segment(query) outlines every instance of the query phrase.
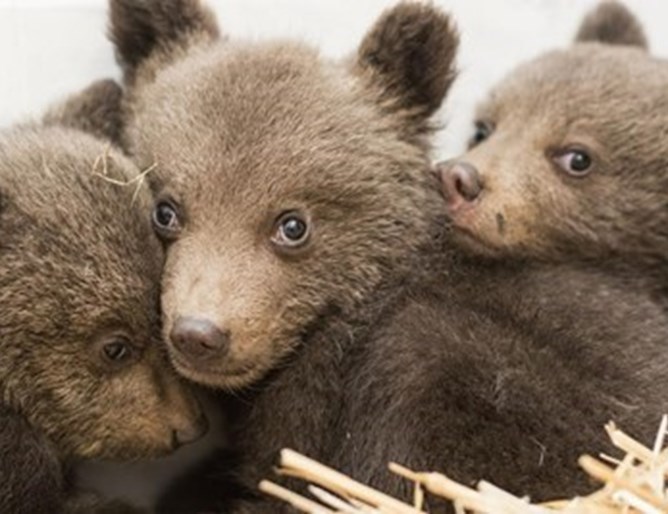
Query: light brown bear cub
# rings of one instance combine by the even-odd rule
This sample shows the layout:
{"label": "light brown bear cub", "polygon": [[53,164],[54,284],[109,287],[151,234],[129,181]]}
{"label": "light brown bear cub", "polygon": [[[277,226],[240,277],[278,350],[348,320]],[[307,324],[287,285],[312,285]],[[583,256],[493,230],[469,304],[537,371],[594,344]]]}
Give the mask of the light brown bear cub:
{"label": "light brown bear cub", "polygon": [[[120,87],[110,81],[101,81],[46,116],[44,123],[19,126],[0,132],[0,305],[0,477],[0,511],[9,514],[29,513],[96,512],[95,502],[82,504],[69,488],[69,465],[77,458],[128,459],[161,455],[197,437],[204,427],[196,400],[177,377],[161,351],[158,300],[163,254],[145,212],[153,201],[147,186],[137,182],[138,169],[108,143],[83,132],[80,128],[113,138],[117,127],[108,113],[119,110]],[[110,505],[99,505],[107,513],[115,512]],[[112,182],[133,183],[125,187]]]}
{"label": "light brown bear cub", "polygon": [[668,63],[648,55],[645,37],[635,18],[619,3],[603,3],[583,21],[575,44],[568,49],[551,52],[519,67],[497,86],[478,109],[475,134],[467,153],[440,166],[449,209],[459,241],[472,252],[493,258],[538,259],[550,262],[598,262],[609,268],[641,270],[651,287],[665,287],[666,267],[668,263],[668,115]]}

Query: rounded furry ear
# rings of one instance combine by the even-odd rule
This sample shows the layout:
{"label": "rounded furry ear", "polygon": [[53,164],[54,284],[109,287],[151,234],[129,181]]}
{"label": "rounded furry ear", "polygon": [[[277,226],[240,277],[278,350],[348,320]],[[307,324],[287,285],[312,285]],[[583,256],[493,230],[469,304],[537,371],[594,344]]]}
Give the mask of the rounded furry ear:
{"label": "rounded furry ear", "polygon": [[607,1],[601,3],[585,17],[576,35],[575,42],[598,42],[607,44],[635,46],[647,49],[648,45],[647,39],[641,24],[631,12],[623,5],[615,1]]}
{"label": "rounded furry ear", "polygon": [[214,14],[198,0],[110,0],[110,21],[109,36],[116,49],[117,60],[121,66],[127,78],[132,78],[136,70],[144,60],[153,54],[154,50],[159,49],[165,54],[165,61],[169,62],[171,54],[201,39],[216,39],[220,34]]}
{"label": "rounded furry ear", "polygon": [[43,125],[59,125],[78,129],[104,139],[110,140],[116,144],[120,144],[122,123],[121,108],[123,93],[121,86],[112,79],[96,81],[85,89],[49,109],[42,119]]}
{"label": "rounded furry ear", "polygon": [[418,118],[426,119],[439,108],[455,76],[454,61],[458,45],[458,35],[449,17],[438,9],[428,4],[413,2],[403,2],[384,13],[364,38],[357,52],[356,69],[373,89],[378,90],[379,102],[386,103],[388,108],[397,111],[406,111]]}

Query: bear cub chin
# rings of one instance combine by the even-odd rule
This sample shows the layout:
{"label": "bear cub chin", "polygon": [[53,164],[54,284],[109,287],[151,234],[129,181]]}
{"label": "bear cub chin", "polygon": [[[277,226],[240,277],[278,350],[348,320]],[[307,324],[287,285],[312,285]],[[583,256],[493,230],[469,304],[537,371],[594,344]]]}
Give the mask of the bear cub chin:
{"label": "bear cub chin", "polygon": [[163,253],[146,214],[152,200],[147,186],[138,181],[139,170],[107,141],[117,138],[121,88],[112,81],[100,81],[51,111],[38,123],[27,123],[0,132],[0,301],[2,308],[0,327],[0,511],[7,514],[131,512],[123,505],[99,503],[93,495],[72,490],[70,483],[72,464],[79,459],[130,459],[163,455],[199,436],[205,427],[196,398],[172,370],[161,349],[158,304]]}

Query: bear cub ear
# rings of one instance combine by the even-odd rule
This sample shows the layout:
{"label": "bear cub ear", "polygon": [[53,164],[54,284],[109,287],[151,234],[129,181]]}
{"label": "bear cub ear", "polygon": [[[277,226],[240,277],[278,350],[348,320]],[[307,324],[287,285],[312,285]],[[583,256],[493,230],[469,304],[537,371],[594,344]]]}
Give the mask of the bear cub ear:
{"label": "bear cub ear", "polygon": [[55,125],[77,129],[117,144],[120,143],[122,125],[121,106],[123,92],[120,85],[113,80],[107,79],[95,82],[80,92],[75,94],[63,102],[51,108],[42,118],[42,123],[46,126]]}
{"label": "bear cub ear", "polygon": [[215,39],[219,36],[219,30],[214,14],[198,0],[110,0],[109,17],[110,21],[109,36],[115,47],[117,59],[126,75],[131,77],[138,66],[158,48],[164,51],[185,47],[199,35]]}
{"label": "bear cub ear", "polygon": [[607,1],[600,4],[585,17],[576,35],[575,42],[597,42],[614,45],[636,46],[644,49],[648,48],[647,38],[639,21],[624,5],[615,1]]}
{"label": "bear cub ear", "polygon": [[413,115],[425,120],[439,108],[455,76],[454,61],[458,45],[458,35],[449,17],[443,12],[428,4],[413,2],[403,2],[384,13],[364,38],[357,52],[356,71],[367,80],[369,86],[378,90],[379,102],[388,103],[388,108],[397,111],[409,111]]}

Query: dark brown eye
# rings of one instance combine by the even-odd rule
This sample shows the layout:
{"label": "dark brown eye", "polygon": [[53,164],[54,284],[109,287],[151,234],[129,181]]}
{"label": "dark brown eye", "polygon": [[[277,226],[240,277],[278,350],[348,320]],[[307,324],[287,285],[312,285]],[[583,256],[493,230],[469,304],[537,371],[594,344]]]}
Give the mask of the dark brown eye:
{"label": "dark brown eye", "polygon": [[176,237],[181,227],[176,207],[174,205],[171,201],[165,200],[157,202],[152,214],[152,219],[154,227],[159,236],[167,239]]}
{"label": "dark brown eye", "polygon": [[295,211],[291,211],[280,216],[277,220],[272,238],[272,242],[277,245],[285,247],[294,248],[302,246],[308,241],[310,233],[310,228],[309,223],[305,216]]}
{"label": "dark brown eye", "polygon": [[572,176],[579,177],[585,176],[591,171],[593,160],[587,151],[579,149],[575,149],[571,150],[568,150],[555,156],[554,160],[558,166]]}
{"label": "dark brown eye", "polygon": [[117,337],[104,344],[102,347],[102,352],[107,360],[115,364],[122,364],[132,359],[133,355],[133,349],[129,341],[122,337]]}
{"label": "dark brown eye", "polygon": [[494,130],[493,124],[487,122],[481,121],[476,121],[475,124],[474,134],[469,141],[469,148],[473,148],[484,141],[490,137]]}

